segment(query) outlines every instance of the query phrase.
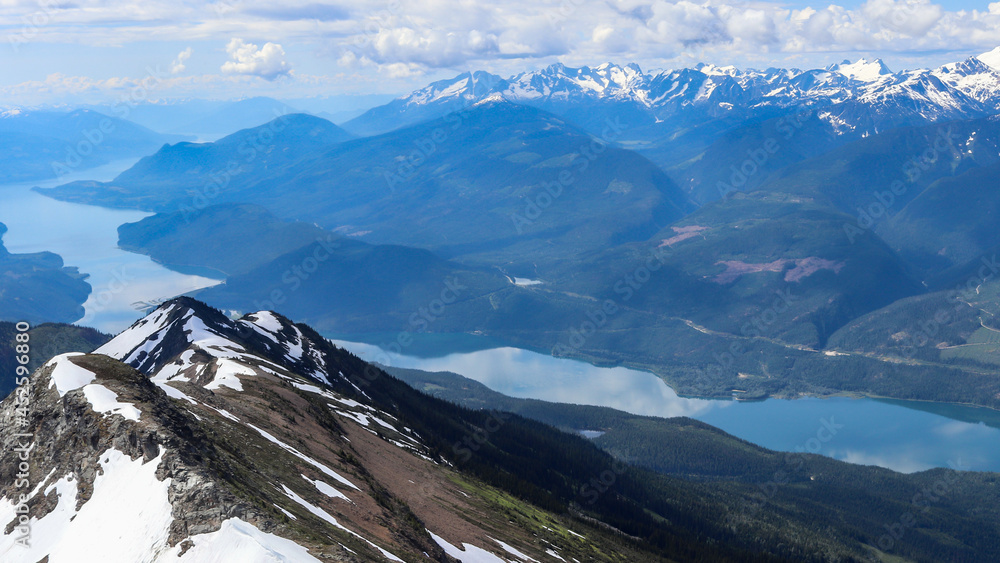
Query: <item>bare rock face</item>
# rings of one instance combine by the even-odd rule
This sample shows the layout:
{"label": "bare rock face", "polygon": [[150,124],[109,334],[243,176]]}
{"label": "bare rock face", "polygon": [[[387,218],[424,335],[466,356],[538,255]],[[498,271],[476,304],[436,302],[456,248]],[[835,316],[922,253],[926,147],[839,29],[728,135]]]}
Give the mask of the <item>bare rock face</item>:
{"label": "bare rock face", "polygon": [[[17,498],[26,491],[18,486],[17,447],[33,443],[29,456],[29,482],[44,489],[56,480],[69,475],[77,485],[77,511],[90,499],[96,477],[101,470],[100,456],[110,450],[117,450],[134,460],[150,463],[161,457],[156,472],[157,479],[169,482],[169,500],[174,520],[170,526],[169,543],[173,545],[185,538],[218,530],[225,519],[240,518],[267,532],[275,527],[274,522],[234,495],[204,468],[220,455],[201,430],[196,418],[176,405],[144,375],[106,356],[61,356],[39,369],[32,378],[27,425],[11,432],[9,423],[18,420],[14,401],[4,401],[0,414],[6,422],[1,436],[3,453],[0,457],[0,498]],[[82,388],[70,390],[62,396],[50,377],[65,361],[94,375],[93,383],[112,391],[119,402],[131,404],[141,413],[137,421],[123,416],[96,412]],[[43,518],[56,507],[55,492],[36,495],[28,504],[32,518]],[[6,523],[8,534],[14,525]]]}

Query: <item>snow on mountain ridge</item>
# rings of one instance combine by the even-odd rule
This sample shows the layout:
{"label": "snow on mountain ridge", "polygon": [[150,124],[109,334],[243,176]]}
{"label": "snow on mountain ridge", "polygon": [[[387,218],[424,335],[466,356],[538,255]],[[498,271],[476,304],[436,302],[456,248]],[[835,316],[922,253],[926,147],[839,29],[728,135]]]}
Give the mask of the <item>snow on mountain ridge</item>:
{"label": "snow on mountain ridge", "polygon": [[877,59],[871,62],[864,58],[854,63],[846,61],[836,65],[832,65],[829,70],[839,73],[849,78],[858,80],[864,82],[874,82],[880,80],[882,77],[893,74],[881,59]]}
{"label": "snow on mountain ridge", "polygon": [[[407,104],[427,108],[444,100],[462,98],[470,105],[498,93],[509,102],[537,106],[550,111],[578,112],[586,104],[635,104],[640,111],[646,112],[650,123],[670,119],[686,109],[696,108],[711,117],[734,111],[749,116],[760,108],[825,108],[845,120],[846,130],[860,126],[868,128],[865,116],[878,115],[886,124],[920,122],[942,118],[969,119],[1000,109],[1000,52],[1000,48],[988,53],[933,70],[924,69],[892,72],[881,59],[850,61],[810,70],[772,68],[760,70],[700,63],[692,68],[644,72],[635,63],[622,66],[611,63],[575,68],[557,63],[536,71],[523,72],[507,79],[497,79],[488,92],[482,90],[486,83],[471,87],[468,72],[450,81],[441,81],[401,99]],[[845,111],[833,106],[852,104],[853,109]]]}
{"label": "snow on mountain ridge", "polygon": [[995,70],[1000,71],[1000,46],[988,52],[975,57],[977,59]]}

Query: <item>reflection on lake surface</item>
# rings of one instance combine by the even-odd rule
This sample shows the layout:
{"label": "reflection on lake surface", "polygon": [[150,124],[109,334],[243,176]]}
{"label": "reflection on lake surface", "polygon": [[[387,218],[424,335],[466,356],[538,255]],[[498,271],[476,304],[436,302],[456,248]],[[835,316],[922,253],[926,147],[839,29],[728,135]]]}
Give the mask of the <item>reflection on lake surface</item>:
{"label": "reflection on lake surface", "polygon": [[[462,352],[412,355],[387,352],[375,345],[356,342],[342,336],[333,342],[367,360],[398,367],[459,373],[505,395],[521,398],[610,407],[637,414],[663,417],[688,416],[715,426],[733,435],[769,449],[784,451],[807,451],[855,463],[881,466],[908,473],[938,467],[955,467],[983,471],[1000,471],[1000,419],[996,411],[953,405],[845,398],[782,400],[774,399],[758,402],[742,402],[681,397],[652,373],[620,367],[606,368],[511,347],[469,350],[467,335],[455,335]],[[435,349],[442,351],[441,335],[435,335]]]}
{"label": "reflection on lake surface", "polygon": [[11,253],[53,252],[62,256],[66,266],[76,267],[91,277],[87,280],[94,289],[85,306],[86,316],[77,323],[113,333],[122,330],[143,315],[130,305],[136,302],[171,297],[200,288],[218,284],[217,280],[173,272],[152,261],[149,257],[119,250],[117,229],[121,224],[138,221],[152,214],[137,211],[115,210],[54,200],[31,190],[33,186],[49,187],[80,179],[105,181],[112,179],[136,161],[128,160],[70,174],[58,179],[0,186],[0,219],[9,229],[2,239]]}

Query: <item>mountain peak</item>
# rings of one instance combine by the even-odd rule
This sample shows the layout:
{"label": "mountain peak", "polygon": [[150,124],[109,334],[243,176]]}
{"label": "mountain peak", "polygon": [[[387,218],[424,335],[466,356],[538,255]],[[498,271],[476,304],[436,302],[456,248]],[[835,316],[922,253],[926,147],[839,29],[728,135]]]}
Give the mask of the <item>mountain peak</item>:
{"label": "mountain peak", "polygon": [[486,94],[494,88],[502,80],[500,76],[484,71],[467,71],[449,79],[438,80],[421,89],[399,99],[406,104],[424,104],[436,102],[451,102],[457,100],[469,100]]}
{"label": "mountain peak", "polygon": [[511,102],[501,93],[496,92],[490,94],[481,100],[475,103],[472,107],[481,107],[503,105],[516,105]]}
{"label": "mountain peak", "polygon": [[[237,321],[229,318],[221,312],[189,297],[180,297],[166,302],[98,349],[96,353],[104,354],[152,375],[154,381],[166,389],[165,383],[177,378],[202,382],[207,387],[227,384],[217,378],[229,360],[251,365],[278,365],[291,372],[309,374],[317,381],[329,384],[331,380],[330,372],[320,351],[326,344],[318,335],[307,335],[291,321],[274,312],[253,313]],[[334,369],[332,379],[337,379]]]}
{"label": "mountain peak", "polygon": [[706,75],[711,76],[736,76],[740,71],[735,66],[731,65],[720,67],[714,64],[708,63],[699,63],[694,68]]}
{"label": "mountain peak", "polygon": [[990,51],[979,55],[976,58],[995,70],[1000,71],[1000,46]]}
{"label": "mountain peak", "polygon": [[876,59],[873,61],[869,61],[865,58],[861,58],[856,63],[851,63],[846,60],[840,64],[832,65],[829,70],[839,73],[849,78],[865,82],[875,82],[884,76],[893,74],[881,59]]}
{"label": "mountain peak", "polygon": [[232,143],[245,143],[247,139],[252,139],[255,146],[263,144],[271,144],[274,138],[280,136],[311,144],[332,144],[349,140],[354,137],[349,133],[326,119],[305,113],[289,113],[285,114],[277,114],[273,120],[259,126],[238,131],[215,142],[221,145]]}

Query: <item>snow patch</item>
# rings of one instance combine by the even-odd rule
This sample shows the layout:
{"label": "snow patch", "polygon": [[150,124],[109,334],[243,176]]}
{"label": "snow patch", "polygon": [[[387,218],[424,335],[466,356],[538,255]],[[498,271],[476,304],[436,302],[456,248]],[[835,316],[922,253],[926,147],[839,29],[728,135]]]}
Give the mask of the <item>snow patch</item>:
{"label": "snow patch", "polygon": [[539,563],[538,561],[530,557],[509,545],[501,541],[491,537],[487,536],[491,540],[495,542],[501,546],[506,552],[522,560],[526,561],[530,561],[535,563]]}
{"label": "snow patch", "polygon": [[138,321],[129,328],[96,350],[95,353],[102,354],[129,363],[126,359],[131,359],[138,356],[141,351],[140,347],[152,349],[157,344],[159,340],[149,340],[152,336],[166,328],[168,319],[176,307],[172,305],[166,309],[160,310]]}
{"label": "snow patch", "polygon": [[497,556],[490,552],[467,543],[463,543],[463,549],[460,549],[450,544],[442,538],[427,530],[432,539],[449,555],[463,563],[508,563],[507,561]]}
{"label": "snow patch", "polygon": [[373,543],[369,540],[347,528],[341,524],[331,515],[324,510],[310,503],[292,491],[286,486],[282,484],[282,488],[287,496],[294,501],[302,506],[311,513],[335,527],[348,533],[364,541],[380,552],[388,559],[402,563],[403,560]]}
{"label": "snow patch", "polygon": [[94,411],[103,414],[118,414],[129,420],[135,421],[139,421],[141,411],[135,407],[132,403],[125,403],[119,402],[117,394],[101,384],[89,384],[84,387],[83,391],[86,398],[91,405]]}
{"label": "snow patch", "polygon": [[279,333],[284,328],[281,322],[271,311],[260,311],[248,317],[253,324],[273,334]]}
{"label": "snow patch", "polygon": [[[201,563],[225,563],[236,561],[243,563],[321,563],[318,559],[309,554],[308,550],[292,541],[260,530],[237,517],[223,522],[219,531],[194,536],[190,538],[195,545],[178,558],[180,547],[177,546],[156,560],[156,562]],[[102,559],[102,561],[113,561],[113,559]]]}
{"label": "snow patch", "polygon": [[96,377],[94,373],[73,363],[69,358],[81,356],[85,354],[75,353],[67,353],[55,357],[45,364],[45,367],[53,367],[50,377],[50,388],[55,386],[60,398],[64,396],[69,392],[87,385],[94,381]]}
{"label": "snow patch", "polygon": [[315,486],[320,492],[329,497],[334,498],[339,498],[347,501],[353,503],[353,501],[345,495],[333,487],[326,483],[318,480],[311,479],[304,475],[302,475],[303,478]]}
{"label": "snow patch", "polygon": [[1000,71],[1000,46],[990,51],[982,54],[976,57],[985,64],[995,70]]}
{"label": "snow patch", "polygon": [[[35,563],[47,556],[49,563],[80,563],[106,561],[156,562],[169,560],[161,555],[166,549],[170,525],[173,521],[171,505],[168,500],[169,479],[161,481],[156,478],[156,471],[165,453],[164,448],[156,458],[144,464],[141,458],[133,460],[118,449],[110,449],[100,456],[101,469],[95,478],[92,495],[77,511],[77,484],[70,473],[46,489],[46,494],[54,490],[58,498],[56,509],[41,518],[32,518],[30,547],[24,548],[15,544],[17,533],[0,537],[0,559],[6,563]],[[0,504],[0,520],[8,522],[14,519],[14,507],[4,499]]]}
{"label": "snow patch", "polygon": [[261,436],[284,449],[293,455],[312,465],[327,475],[344,485],[360,491],[360,489],[348,480],[322,464],[311,458],[303,454],[294,448],[284,443],[265,431],[253,425],[249,423],[246,425],[258,432]]}
{"label": "snow patch", "polygon": [[242,384],[238,376],[241,375],[252,376],[256,375],[253,369],[228,359],[217,359],[217,370],[213,381],[206,385],[204,389],[211,390],[217,390],[223,387],[227,387],[237,391],[243,391]]}
{"label": "snow patch", "polygon": [[834,65],[831,70],[849,78],[865,82],[876,82],[884,76],[893,74],[879,58],[874,61],[868,61],[863,58],[855,63],[843,63],[838,65]]}

